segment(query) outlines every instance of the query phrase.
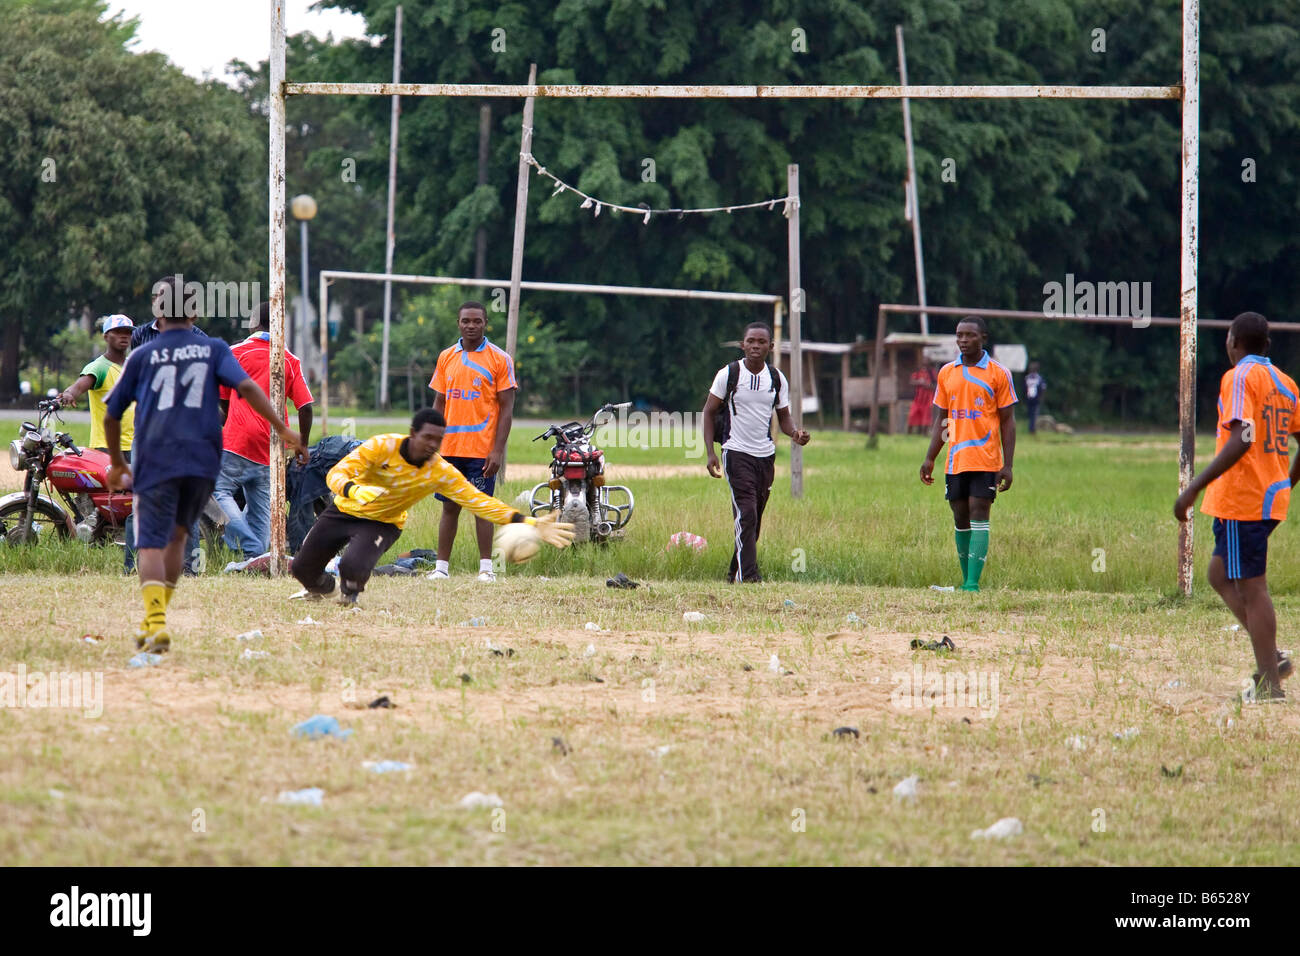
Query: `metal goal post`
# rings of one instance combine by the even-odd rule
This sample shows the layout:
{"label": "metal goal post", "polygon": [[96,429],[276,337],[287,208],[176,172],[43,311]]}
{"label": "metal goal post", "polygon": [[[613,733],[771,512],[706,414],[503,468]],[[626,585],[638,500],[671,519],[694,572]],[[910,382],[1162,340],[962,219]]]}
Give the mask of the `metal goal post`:
{"label": "metal goal post", "polygon": [[[271,404],[283,414],[285,407],[283,367],[286,275],[285,266],[285,101],[289,95],[378,95],[522,98],[711,98],[778,99],[804,98],[883,99],[919,98],[940,99],[1128,99],[1179,100],[1181,105],[1180,326],[1179,414],[1180,418],[1179,484],[1182,489],[1191,481],[1194,458],[1199,129],[1199,0],[1182,0],[1181,84],[1164,86],[972,85],[616,85],[360,83],[292,83],[287,80],[284,0],[269,0],[271,32],[269,106],[269,272]],[[283,496],[271,496],[271,574],[284,574]],[[1178,548],[1178,582],[1184,594],[1192,593],[1192,525],[1191,521],[1180,524]],[[279,436],[271,432],[271,487],[283,487],[285,460]],[[790,288],[791,325],[796,331],[804,305],[802,290]],[[793,369],[801,357],[792,352]]]}

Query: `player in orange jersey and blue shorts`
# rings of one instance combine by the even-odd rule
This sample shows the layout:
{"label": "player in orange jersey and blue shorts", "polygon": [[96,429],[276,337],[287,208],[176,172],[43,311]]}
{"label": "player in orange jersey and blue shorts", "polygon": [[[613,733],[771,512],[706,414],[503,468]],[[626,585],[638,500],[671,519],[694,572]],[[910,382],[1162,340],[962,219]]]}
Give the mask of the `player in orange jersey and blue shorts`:
{"label": "player in orange jersey and blue shorts", "polygon": [[1258,668],[1252,679],[1257,700],[1284,699],[1280,681],[1292,672],[1291,660],[1281,656],[1276,645],[1276,617],[1266,581],[1268,538],[1277,525],[1286,518],[1291,490],[1300,478],[1300,455],[1289,461],[1289,436],[1300,433],[1300,421],[1296,415],[1299,392],[1295,381],[1272,365],[1267,356],[1270,344],[1268,324],[1264,316],[1249,311],[1234,318],[1227,335],[1227,353],[1235,366],[1223,375],[1220,387],[1215,457],[1177,498],[1173,510],[1178,521],[1186,521],[1200,491],[1208,488],[1201,510],[1214,518],[1215,546],[1208,570],[1208,580],[1249,634]]}
{"label": "player in orange jersey and blue shorts", "polygon": [[[446,436],[442,443],[443,458],[477,489],[490,497],[494,492],[496,476],[504,459],[507,440],[511,429],[517,384],[513,362],[508,354],[486,338],[486,310],[479,302],[464,302],[458,312],[458,328],[461,334],[457,344],[441,352],[429,388],[434,391],[434,408],[446,418]],[[439,527],[436,567],[427,577],[431,580],[446,580],[449,575],[449,561],[457,530],[462,505],[439,492],[435,497],[444,504]],[[491,556],[494,527],[490,521],[478,516],[474,519],[480,556],[478,582],[493,582],[495,578]]]}
{"label": "player in orange jersey and blue shorts", "polygon": [[946,496],[954,516],[956,546],[963,577],[959,590],[977,592],[989,547],[991,506],[998,492],[1011,488],[1016,432],[1013,406],[1018,401],[1009,369],[990,358],[985,348],[988,334],[986,325],[981,317],[969,316],[959,321],[956,331],[959,358],[940,369],[934,401],[936,407],[931,442],[919,473],[923,483],[930,486],[935,461],[945,441],[949,446],[946,468]]}

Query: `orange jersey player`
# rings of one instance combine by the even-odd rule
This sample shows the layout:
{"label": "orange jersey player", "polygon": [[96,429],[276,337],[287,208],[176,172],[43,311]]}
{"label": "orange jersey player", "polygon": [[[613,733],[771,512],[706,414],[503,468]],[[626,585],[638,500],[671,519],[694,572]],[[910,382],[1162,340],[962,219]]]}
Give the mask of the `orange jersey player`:
{"label": "orange jersey player", "polygon": [[1257,667],[1250,691],[1258,701],[1284,699],[1280,681],[1292,673],[1292,661],[1281,656],[1276,647],[1276,617],[1266,581],[1268,539],[1275,527],[1286,518],[1291,489],[1300,479],[1300,455],[1289,461],[1289,437],[1300,432],[1297,408],[1298,389],[1295,381],[1272,365],[1267,355],[1270,343],[1268,324],[1263,316],[1248,311],[1234,318],[1227,335],[1227,353],[1235,366],[1223,375],[1220,386],[1215,457],[1178,497],[1173,510],[1178,521],[1186,521],[1199,493],[1208,487],[1201,511],[1214,517],[1215,546],[1208,570],[1208,580],[1250,635]]}
{"label": "orange jersey player", "polygon": [[931,441],[919,473],[923,483],[932,485],[935,460],[945,442],[949,445],[946,468],[946,496],[954,516],[956,546],[963,577],[961,591],[977,591],[988,552],[991,506],[998,492],[1011,488],[1015,440],[1014,404],[1018,401],[1009,369],[990,358],[985,348],[988,334],[983,318],[968,315],[957,324],[956,337],[960,356],[940,369],[934,400],[936,411]]}
{"label": "orange jersey player", "polygon": [[[517,384],[513,362],[509,354],[486,339],[486,310],[479,302],[462,303],[458,313],[459,341],[441,353],[429,386],[434,392],[434,408],[444,415],[447,423],[443,448],[445,460],[481,492],[492,495],[511,429]],[[462,505],[440,493],[436,497],[442,504],[435,569],[427,576],[432,580],[446,580],[449,575],[449,563]],[[495,581],[491,555],[494,526],[490,521],[476,516],[475,525],[480,557],[479,582]]]}

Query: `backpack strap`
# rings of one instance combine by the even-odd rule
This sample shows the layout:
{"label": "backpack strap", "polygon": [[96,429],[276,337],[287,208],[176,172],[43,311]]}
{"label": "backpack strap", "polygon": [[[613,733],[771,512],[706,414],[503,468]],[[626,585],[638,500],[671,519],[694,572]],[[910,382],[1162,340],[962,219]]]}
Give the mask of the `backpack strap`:
{"label": "backpack strap", "polygon": [[735,414],[734,394],[738,386],[740,361],[734,360],[728,364],[727,382],[724,400],[724,404],[729,402],[731,406],[731,412]]}
{"label": "backpack strap", "polygon": [[771,363],[767,363],[769,373],[771,382],[771,389],[773,393],[773,409],[776,410],[778,406],[780,397],[780,379],[779,372]]}

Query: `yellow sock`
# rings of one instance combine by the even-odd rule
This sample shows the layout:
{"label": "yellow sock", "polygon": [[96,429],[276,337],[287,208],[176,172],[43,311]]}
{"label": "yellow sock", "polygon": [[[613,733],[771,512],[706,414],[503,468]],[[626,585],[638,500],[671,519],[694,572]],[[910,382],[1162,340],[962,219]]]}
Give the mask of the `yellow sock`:
{"label": "yellow sock", "polygon": [[176,582],[165,582],[164,585],[165,590],[164,597],[164,608],[168,607],[176,589]]}
{"label": "yellow sock", "polygon": [[144,630],[150,632],[160,630],[165,627],[165,617],[167,600],[166,587],[164,583],[155,581],[141,583],[141,592],[145,609]]}

